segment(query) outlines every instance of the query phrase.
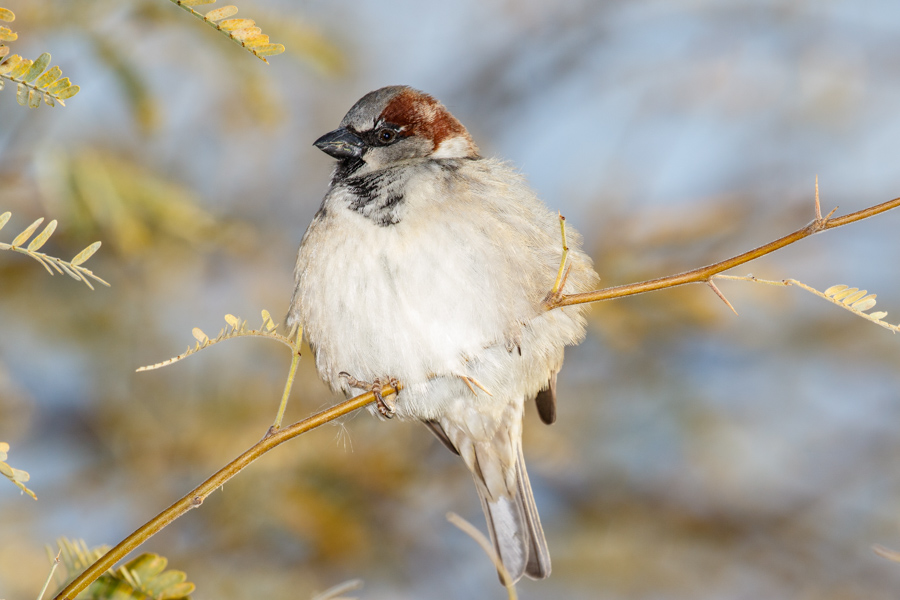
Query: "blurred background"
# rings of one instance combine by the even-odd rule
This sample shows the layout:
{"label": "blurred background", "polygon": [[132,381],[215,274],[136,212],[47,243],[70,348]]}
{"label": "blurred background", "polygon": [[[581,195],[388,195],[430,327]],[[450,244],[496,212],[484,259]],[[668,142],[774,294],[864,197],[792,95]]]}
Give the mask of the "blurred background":
{"label": "blurred background", "polygon": [[[813,219],[814,178],[819,175],[823,208],[844,214],[900,196],[900,3],[885,1],[748,1],[468,0],[454,3],[236,0],[241,12],[288,49],[268,66],[167,1],[0,0],[17,15],[12,51],[32,59],[45,50],[82,91],[62,108],[22,109],[11,85],[0,92],[0,210],[14,214],[0,236],[6,243],[38,216],[60,221],[45,251],[67,259],[96,239],[104,246],[86,265],[113,285],[93,291],[11,252],[0,253],[0,440],[11,443],[10,465],[30,471],[38,503],[0,479],[0,598],[34,597],[49,570],[43,547],[62,535],[112,545],[260,438],[274,417],[290,358],[281,345],[254,339],[232,340],[158,372],[133,371],[184,351],[195,325],[215,336],[229,312],[257,323],[264,307],[280,322],[290,299],[295,249],[326,188],[333,160],[311,146],[364,92],[402,82],[435,94],[467,126],[485,155],[504,156],[523,171],[544,200],[582,233],[605,285],[634,282],[713,262],[783,236]],[[569,351],[559,384],[559,421],[547,428],[526,410],[525,454],[554,562],[550,580],[519,584],[520,598],[791,599],[897,598],[900,566],[873,553],[874,543],[900,549],[900,338],[800,290],[722,281],[737,317],[704,286],[693,286],[597,305],[591,312],[588,339]],[[304,598],[352,577],[366,580],[362,598],[504,598],[492,566],[473,542],[443,518],[452,509],[483,529],[483,517],[466,468],[418,424],[377,421],[364,412],[295,440],[270,453],[142,548],[163,554],[198,586],[194,598]],[[889,322],[900,320],[900,213],[891,213],[798,243],[734,272],[772,279],[794,277],[821,290],[839,282],[878,293]],[[287,415],[292,422],[335,402],[304,358]]]}

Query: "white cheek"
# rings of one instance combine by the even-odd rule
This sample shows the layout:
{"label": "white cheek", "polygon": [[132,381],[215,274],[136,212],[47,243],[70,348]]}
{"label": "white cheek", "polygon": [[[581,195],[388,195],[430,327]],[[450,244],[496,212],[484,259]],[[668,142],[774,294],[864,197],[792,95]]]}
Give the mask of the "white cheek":
{"label": "white cheek", "polygon": [[472,154],[472,148],[471,143],[465,136],[458,136],[446,139],[441,142],[430,157],[439,159],[444,158],[460,158],[468,156]]}

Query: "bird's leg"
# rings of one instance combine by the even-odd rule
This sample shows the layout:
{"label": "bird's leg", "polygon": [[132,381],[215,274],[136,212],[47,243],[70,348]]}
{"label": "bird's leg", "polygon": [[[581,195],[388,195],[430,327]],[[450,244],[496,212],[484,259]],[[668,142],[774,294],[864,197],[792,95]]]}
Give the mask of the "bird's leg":
{"label": "bird's leg", "polygon": [[371,382],[361,381],[355,378],[345,371],[338,374],[345,378],[350,387],[371,391],[375,396],[376,404],[380,413],[387,418],[392,418],[396,411],[396,402],[394,398],[390,396],[386,398],[382,396],[382,389],[384,385],[389,385],[397,390],[399,382],[395,377],[381,378],[376,378]]}

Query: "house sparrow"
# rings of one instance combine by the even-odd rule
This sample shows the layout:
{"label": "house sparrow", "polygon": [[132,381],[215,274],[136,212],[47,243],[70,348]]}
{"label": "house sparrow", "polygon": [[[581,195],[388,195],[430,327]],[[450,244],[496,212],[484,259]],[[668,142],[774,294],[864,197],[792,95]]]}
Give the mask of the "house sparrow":
{"label": "house sparrow", "polygon": [[[582,305],[547,311],[542,303],[557,279],[562,253],[558,216],[547,209],[514,169],[500,160],[481,157],[467,130],[437,99],[406,86],[392,86],[368,93],[349,110],[337,129],[319,138],[314,145],[338,160],[324,201],[301,240],[295,272],[295,285],[287,323],[301,323],[321,378],[334,390],[350,396],[399,382],[403,388],[393,399],[378,397],[378,413],[422,422],[452,451],[461,456],[473,475],[495,549],[514,581],[524,574],[534,579],[547,578],[552,567],[521,451],[524,400],[536,397],[539,415],[547,424],[555,420],[555,385],[566,345],[580,343],[586,331]],[[576,233],[569,229],[566,294],[595,289],[598,279]]]}

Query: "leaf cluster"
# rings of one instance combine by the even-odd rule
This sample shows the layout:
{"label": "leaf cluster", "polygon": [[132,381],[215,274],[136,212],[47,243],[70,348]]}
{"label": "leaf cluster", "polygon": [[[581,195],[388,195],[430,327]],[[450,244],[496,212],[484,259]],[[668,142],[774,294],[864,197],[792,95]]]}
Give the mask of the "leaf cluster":
{"label": "leaf cluster", "polygon": [[[168,559],[153,553],[144,553],[120,567],[108,570],[87,588],[84,594],[78,597],[94,600],[115,598],[121,600],[166,600],[189,599],[196,586],[187,580],[186,572],[174,570],[166,570]],[[58,541],[59,549],[57,559],[65,568],[66,573],[60,585],[60,589],[109,550],[105,545],[89,549],[83,540],[72,541],[61,537]],[[48,554],[54,561],[52,550],[48,547]]]}
{"label": "leaf cluster", "polygon": [[4,475],[25,493],[37,500],[35,493],[26,487],[23,483],[30,480],[30,475],[25,471],[18,469],[12,467],[5,462],[8,456],[9,444],[5,442],[0,442],[0,474]]}
{"label": "leaf cluster", "polygon": [[[8,80],[17,85],[17,101],[20,105],[35,108],[43,102],[49,106],[65,105],[65,100],[75,95],[80,91],[80,87],[71,83],[68,77],[62,77],[62,69],[58,66],[49,67],[51,55],[45,52],[33,61],[14,54],[9,56],[9,47],[2,43],[13,41],[19,36],[8,27],[0,26],[0,91]],[[0,21],[11,22],[15,19],[15,14],[10,10],[0,6]]]}
{"label": "leaf cluster", "polygon": [[[0,242],[0,250],[9,250],[22,253],[36,260],[53,276],[55,270],[59,273],[64,273],[77,280],[84,282],[90,289],[94,289],[89,278],[109,287],[109,283],[97,276],[90,270],[82,266],[101,246],[101,241],[95,242],[77,254],[69,262],[38,251],[48,240],[57,227],[57,220],[51,220],[42,231],[29,242],[27,246],[22,246],[32,237],[44,220],[39,218],[16,236],[9,244]],[[0,230],[7,223],[12,213],[8,211],[0,214]]]}
{"label": "leaf cluster", "polygon": [[257,26],[254,20],[243,18],[232,18],[238,13],[238,7],[229,5],[213,9],[205,13],[201,13],[193,8],[193,6],[212,4],[217,0],[170,0],[175,4],[182,8],[223,34],[236,43],[250,52],[255,56],[268,64],[266,57],[280,54],[286,51],[284,45],[277,43],[270,43],[268,35],[262,33],[261,28]]}

